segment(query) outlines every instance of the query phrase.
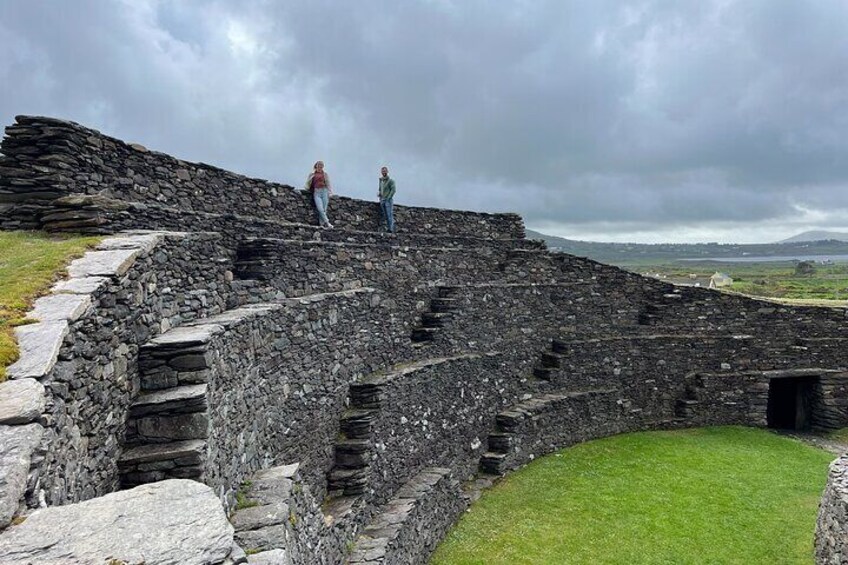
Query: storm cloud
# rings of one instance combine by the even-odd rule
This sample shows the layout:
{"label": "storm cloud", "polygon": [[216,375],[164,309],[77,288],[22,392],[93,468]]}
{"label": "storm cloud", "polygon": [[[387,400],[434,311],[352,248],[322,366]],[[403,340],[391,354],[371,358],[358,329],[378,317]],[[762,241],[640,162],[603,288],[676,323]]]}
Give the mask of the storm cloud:
{"label": "storm cloud", "polygon": [[622,241],[769,241],[809,228],[846,229],[848,219],[848,4],[842,0],[580,1],[452,1],[448,0],[331,2],[209,1],[4,0],[0,5],[0,121],[8,125],[20,113],[60,116],[176,156],[290,184],[299,184],[315,160],[324,159],[341,193],[373,199],[380,165],[388,164],[398,182],[399,203],[522,213],[529,226],[567,237]]}

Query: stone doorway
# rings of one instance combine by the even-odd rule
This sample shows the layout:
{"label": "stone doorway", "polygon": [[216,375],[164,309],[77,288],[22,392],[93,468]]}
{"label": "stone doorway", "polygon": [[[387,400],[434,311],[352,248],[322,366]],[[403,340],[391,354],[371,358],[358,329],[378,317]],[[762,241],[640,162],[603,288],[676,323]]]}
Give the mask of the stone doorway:
{"label": "stone doorway", "polygon": [[815,393],[819,385],[819,376],[805,376],[803,377],[793,377],[771,378],[769,382],[769,387],[767,413],[767,424],[769,428],[803,431],[810,430],[812,426]]}

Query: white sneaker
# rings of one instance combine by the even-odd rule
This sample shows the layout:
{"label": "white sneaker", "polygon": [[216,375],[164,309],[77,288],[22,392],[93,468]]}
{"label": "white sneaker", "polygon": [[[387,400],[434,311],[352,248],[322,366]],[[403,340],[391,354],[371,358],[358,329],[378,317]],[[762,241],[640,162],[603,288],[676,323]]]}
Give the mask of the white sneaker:
{"label": "white sneaker", "polygon": [[334,226],[329,222],[328,221],[325,225],[326,228],[332,229]]}

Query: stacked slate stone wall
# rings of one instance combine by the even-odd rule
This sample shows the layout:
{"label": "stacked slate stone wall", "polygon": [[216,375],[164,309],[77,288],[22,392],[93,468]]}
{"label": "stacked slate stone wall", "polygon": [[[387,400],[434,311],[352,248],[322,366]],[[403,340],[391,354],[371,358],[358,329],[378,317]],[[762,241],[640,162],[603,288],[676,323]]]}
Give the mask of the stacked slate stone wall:
{"label": "stacked slate stone wall", "polygon": [[815,555],[816,563],[826,565],[848,563],[848,455],[843,455],[831,464],[825,489],[819,507],[816,529],[815,546]]}
{"label": "stacked slate stone wall", "polygon": [[249,474],[276,462],[297,462],[319,496],[323,489],[339,427],[340,417],[351,381],[392,364],[394,359],[415,357],[407,339],[391,322],[393,305],[370,288],[354,291],[282,301],[265,312],[235,324],[216,337],[210,348],[209,408],[212,433],[207,464],[207,482],[223,492],[225,499],[232,500],[234,488]]}
{"label": "stacked slate stone wall", "polygon": [[[32,367],[28,360],[33,357],[25,351],[19,364],[9,366],[11,379],[32,377],[32,371],[44,371],[37,377],[46,387],[47,400],[42,422],[46,430],[43,440],[46,452],[39,466],[37,483],[29,489],[30,505],[38,504],[39,498],[52,505],[79,501],[110,493],[118,487],[117,461],[128,408],[138,389],[137,348],[149,339],[175,325],[222,311],[226,308],[228,271],[233,260],[213,233],[137,236],[148,241],[142,248],[124,248],[125,237],[103,242],[106,247],[70,264],[69,271],[73,278],[56,286],[55,294],[83,297],[77,310],[63,331],[51,336],[57,351],[40,351],[37,356],[59,355],[54,364],[44,362]],[[40,348],[48,343],[40,338]]]}
{"label": "stacked slate stone wall", "polygon": [[[69,210],[84,209],[89,206],[116,207],[121,209],[120,213],[114,213],[110,216],[109,231],[131,230],[141,225],[155,226],[159,229],[180,231],[187,225],[197,231],[218,231],[229,245],[235,245],[245,240],[263,238],[327,241],[354,243],[386,243],[399,246],[471,247],[482,245],[531,250],[545,249],[544,241],[507,238],[486,239],[486,232],[476,233],[472,230],[467,235],[447,233],[432,229],[421,232],[409,231],[399,228],[395,234],[377,231],[377,227],[364,222],[353,228],[326,230],[319,227],[308,218],[301,220],[306,223],[292,222],[276,219],[262,219],[238,213],[219,214],[186,210],[176,211],[170,208],[149,204],[125,203],[112,199],[88,196],[62,199],[62,205]],[[45,225],[47,231],[56,231],[49,225]],[[367,207],[370,203],[362,203]]]}
{"label": "stacked slate stone wall", "polygon": [[[75,123],[42,117],[18,116],[15,125],[8,127],[1,148],[4,155],[0,163],[0,206],[3,229],[32,228],[103,233],[129,228],[160,228],[200,231],[210,229],[209,217],[203,218],[202,213],[233,218],[235,213],[266,221],[314,223],[314,210],[308,195],[289,186],[246,177],[204,164],[187,162],[109,137]],[[495,238],[518,238],[524,235],[523,221],[517,214],[489,214],[396,206],[395,213],[400,231],[464,235]],[[379,221],[378,203],[333,196],[330,206],[332,218],[339,228],[375,231]]]}
{"label": "stacked slate stone wall", "polygon": [[[418,286],[470,283],[477,280],[531,280],[535,282],[550,282],[559,277],[559,271],[552,269],[541,269],[529,274],[516,268],[508,259],[511,250],[484,242],[468,247],[399,246],[390,241],[377,244],[258,239],[247,242],[239,246],[236,274],[241,279],[258,279],[289,296],[354,288],[365,285],[375,285],[384,288],[408,289]],[[539,256],[542,252],[536,251],[530,256]]]}
{"label": "stacked slate stone wall", "polygon": [[812,400],[813,408],[811,418],[811,428],[821,430],[835,430],[848,426],[848,373],[841,371],[822,371],[818,376],[818,380]]}
{"label": "stacked slate stone wall", "polygon": [[[500,473],[561,446],[622,431],[674,426],[734,423],[764,426],[770,380],[800,370],[816,376],[814,424],[830,428],[846,422],[848,403],[846,310],[787,307],[701,289],[678,288],[584,259],[541,252],[538,245],[525,242],[520,217],[402,208],[397,213],[404,234],[368,233],[376,224],[376,204],[338,198],[332,204],[337,226],[362,230],[322,232],[308,226],[313,211],[306,195],[291,189],[143,150],[65,121],[22,117],[6,133],[0,171],[0,226],[100,232],[135,226],[223,230],[225,234],[135,235],[135,244],[112,243],[98,251],[107,267],[88,257],[72,266],[72,281],[58,284],[55,292],[82,296],[63,317],[20,329],[20,336],[45,331],[56,363],[9,368],[12,379],[34,379],[46,389],[46,403],[26,420],[3,422],[45,433],[28,489],[29,503],[63,504],[102,495],[118,487],[117,462],[127,414],[142,379],[188,380],[203,372],[204,402],[205,479],[227,503],[244,477],[268,466],[300,462],[304,488],[321,500],[338,466],[343,476],[355,458],[367,471],[367,497],[352,524],[322,528],[315,498],[301,501],[308,519],[302,547],[335,558],[357,527],[372,517],[380,546],[356,543],[364,560],[381,548],[422,560],[437,533],[460,506],[450,503],[456,480],[470,478],[480,460]],[[148,375],[139,366],[139,347],[180,326],[208,328],[202,367],[176,350],[165,362],[151,354]],[[129,422],[129,440],[143,439],[154,420]],[[412,343],[413,329],[427,330],[428,342]],[[397,529],[386,522],[402,516],[409,524]],[[368,438],[346,436],[354,428]]]}
{"label": "stacked slate stone wall", "polygon": [[[465,479],[473,475],[485,445],[485,434],[492,427],[496,413],[517,400],[523,391],[521,382],[496,354],[483,355],[468,355],[431,361],[424,365],[412,365],[369,376],[355,384],[358,405],[372,406],[370,450],[362,455],[369,468],[368,489],[372,503],[383,504],[397,489],[414,475],[429,467],[449,466],[458,477]],[[369,397],[362,402],[364,393]]]}
{"label": "stacked slate stone wall", "polygon": [[[841,309],[794,309],[748,300],[751,313],[738,319],[720,310],[702,317],[695,303],[693,314],[676,318],[677,327],[643,325],[639,300],[610,304],[603,300],[602,284],[585,280],[580,284],[513,284],[473,285],[450,288],[458,308],[433,343],[451,351],[473,342],[501,352],[519,374],[529,376],[543,353],[553,353],[560,358],[558,370],[550,373],[549,380],[541,390],[584,390],[607,387],[618,387],[648,425],[675,417],[679,400],[687,397],[688,378],[698,372],[731,373],[808,368],[818,370],[848,366],[848,353],[841,347],[845,312]],[[844,393],[838,377],[832,377],[833,383],[823,390],[828,403],[820,403],[828,419],[844,418],[845,407],[838,404]],[[754,389],[737,389],[732,378],[713,383],[712,397],[720,399],[722,386],[754,401],[762,394]],[[763,422],[763,417],[749,418],[740,404],[736,417],[721,411],[731,422]],[[797,335],[835,336],[829,338],[819,337],[799,347]],[[629,289],[638,298],[641,292],[638,277],[632,276]],[[697,297],[710,301],[716,292],[704,291]],[[779,329],[764,330],[762,319]],[[747,302],[742,298],[730,296],[733,302]],[[551,351],[551,341],[556,340],[556,351]]]}
{"label": "stacked slate stone wall", "polygon": [[[662,327],[665,331],[712,332],[718,331],[739,332],[746,330],[760,337],[780,340],[797,339],[800,346],[805,341],[820,339],[848,339],[848,311],[844,308],[829,308],[781,305],[777,303],[694,287],[677,287],[644,279],[639,279],[651,283],[645,287],[651,290],[643,298],[642,324]],[[664,288],[666,292],[656,292]]]}
{"label": "stacked slate stone wall", "polygon": [[527,463],[535,458],[581,442],[634,430],[651,429],[654,425],[646,426],[636,418],[621,399],[621,391],[613,389],[599,389],[591,391],[543,394],[523,401],[498,414],[496,424],[488,438],[488,451],[483,457],[481,463],[486,471],[501,474]]}
{"label": "stacked slate stone wall", "polygon": [[386,506],[386,510],[364,528],[346,561],[351,565],[364,565],[378,563],[426,563],[438,544],[465,508],[466,502],[460,495],[459,485],[449,468],[431,468],[421,472],[399,489],[396,495]]}
{"label": "stacked slate stone wall", "polygon": [[698,373],[687,378],[686,394],[681,404],[686,406],[686,417],[694,425],[718,425],[733,424],[762,427],[767,426],[769,389],[774,379],[806,379],[810,384],[809,404],[811,429],[819,431],[839,429],[848,425],[848,402],[846,398],[848,375],[844,371],[819,368],[795,368],[775,370],[715,373]]}
{"label": "stacked slate stone wall", "polygon": [[729,372],[725,373],[704,373],[691,376],[688,380],[685,415],[694,425],[726,425],[731,424],[761,427],[767,426],[767,413],[769,386],[769,379],[761,372]]}

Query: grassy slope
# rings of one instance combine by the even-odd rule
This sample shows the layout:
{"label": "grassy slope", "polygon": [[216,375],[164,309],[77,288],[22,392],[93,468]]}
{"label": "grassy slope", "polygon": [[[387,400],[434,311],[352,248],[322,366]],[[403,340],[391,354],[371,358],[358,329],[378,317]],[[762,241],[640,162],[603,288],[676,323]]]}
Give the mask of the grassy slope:
{"label": "grassy slope", "polygon": [[637,563],[699,564],[706,563],[786,564],[812,563],[815,516],[831,454],[764,431],[735,427],[629,434],[582,444],[538,460],[506,478],[481,498],[453,529],[432,559],[434,565],[490,564]]}
{"label": "grassy slope", "polygon": [[0,232],[0,381],[5,379],[5,368],[17,358],[17,349],[12,334],[13,326],[22,323],[24,315],[35,298],[46,292],[64,270],[65,265],[73,258],[82,254],[86,249],[97,242],[100,238],[90,237],[49,236],[43,233],[17,231],[19,232]]}

